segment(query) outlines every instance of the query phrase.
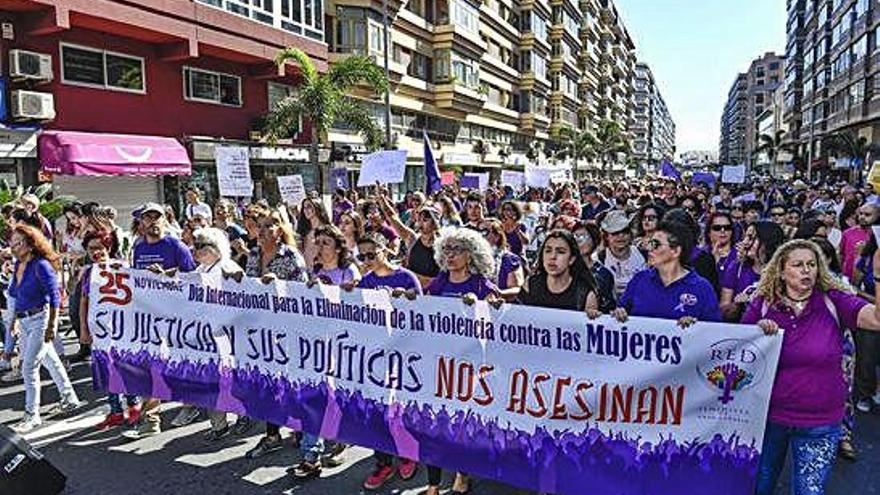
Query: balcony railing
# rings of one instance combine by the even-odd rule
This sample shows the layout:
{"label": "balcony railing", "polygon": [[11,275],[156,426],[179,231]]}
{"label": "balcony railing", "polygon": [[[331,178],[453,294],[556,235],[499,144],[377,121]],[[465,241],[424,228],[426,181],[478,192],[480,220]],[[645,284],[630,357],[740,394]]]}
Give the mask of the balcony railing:
{"label": "balcony railing", "polygon": [[323,0],[297,0],[192,0],[198,3],[207,5],[286,31],[296,34],[303,35],[318,41],[323,41],[324,37],[323,16]]}

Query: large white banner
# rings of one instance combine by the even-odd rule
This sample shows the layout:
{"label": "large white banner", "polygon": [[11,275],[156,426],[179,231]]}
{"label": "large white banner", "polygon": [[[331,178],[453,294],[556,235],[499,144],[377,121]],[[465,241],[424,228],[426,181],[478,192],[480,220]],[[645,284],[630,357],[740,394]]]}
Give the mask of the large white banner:
{"label": "large white banner", "polygon": [[[92,270],[89,321],[94,338],[96,385],[112,390],[183,401],[244,414],[437,465],[497,479],[529,489],[557,493],[640,493],[645,484],[659,487],[650,493],[751,493],[782,336],[766,337],[754,326],[702,323],[683,331],[673,321],[633,318],[623,325],[606,316],[590,322],[583,313],[513,305],[495,309],[481,301],[470,307],[455,299],[424,296],[414,301],[395,299],[381,289],[346,292],[330,286],[225,280],[220,277],[185,273],[175,280],[140,271]],[[727,484],[707,483],[711,479],[727,479]]]}

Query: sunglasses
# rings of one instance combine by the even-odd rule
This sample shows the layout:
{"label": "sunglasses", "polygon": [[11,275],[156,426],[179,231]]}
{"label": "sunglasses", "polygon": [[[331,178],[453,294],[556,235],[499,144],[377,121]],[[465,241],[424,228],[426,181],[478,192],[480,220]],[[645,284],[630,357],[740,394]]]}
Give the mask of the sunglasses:
{"label": "sunglasses", "polygon": [[197,242],[193,244],[193,246],[195,250],[199,250],[204,249],[210,247],[214,247],[214,245],[210,243],[198,242]]}
{"label": "sunglasses", "polygon": [[443,247],[442,252],[445,255],[459,255],[467,251],[467,250],[464,246],[456,245],[448,245]]}
{"label": "sunglasses", "polygon": [[771,212],[770,215],[772,217],[781,217],[785,216],[785,214],[784,212],[780,212],[776,211],[778,212]]}
{"label": "sunglasses", "polygon": [[655,251],[664,246],[665,244],[660,241],[656,239],[652,239],[648,241],[647,245],[650,251]]}
{"label": "sunglasses", "polygon": [[656,215],[645,215],[642,217],[643,221],[654,221],[658,220],[658,216]]}
{"label": "sunglasses", "polygon": [[363,262],[368,260],[371,261],[375,261],[378,257],[377,253],[373,252],[369,252],[367,253],[360,253],[355,257],[359,260],[357,261]]}
{"label": "sunglasses", "polygon": [[732,225],[728,224],[716,224],[711,226],[711,230],[714,232],[731,231],[733,230]]}

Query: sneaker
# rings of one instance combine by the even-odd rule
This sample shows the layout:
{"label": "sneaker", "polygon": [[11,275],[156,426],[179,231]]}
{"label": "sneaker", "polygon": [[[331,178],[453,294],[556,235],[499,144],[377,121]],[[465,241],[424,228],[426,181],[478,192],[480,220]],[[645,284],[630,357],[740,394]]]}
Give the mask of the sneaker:
{"label": "sneaker", "polygon": [[212,429],[208,431],[205,435],[205,442],[209,443],[213,443],[218,441],[227,436],[232,432],[232,428],[229,426],[227,426],[218,430]]}
{"label": "sneaker", "polygon": [[77,353],[70,357],[69,360],[70,363],[77,363],[85,361],[89,361],[91,358],[91,344],[83,344],[81,343]]}
{"label": "sneaker", "polygon": [[0,376],[0,381],[7,383],[11,383],[16,382],[22,379],[21,370],[17,368],[13,368],[13,369],[5,374],[1,378]]}
{"label": "sneaker", "polygon": [[333,442],[327,450],[326,448],[325,454],[321,457],[320,462],[323,467],[333,468],[340,466],[344,463],[340,456],[349,445],[343,443]]}
{"label": "sneaker", "polygon": [[255,447],[248,451],[244,456],[248,459],[255,459],[270,453],[282,449],[282,442],[280,437],[273,437],[263,436]]}
{"label": "sneaker", "polygon": [[417,463],[411,460],[401,458],[398,467],[398,472],[402,480],[408,480],[414,477],[417,471],[418,465]]}
{"label": "sneaker", "polygon": [[250,431],[254,423],[252,419],[246,416],[239,416],[232,428],[232,432],[236,435],[244,435]]}
{"label": "sneaker", "polygon": [[16,431],[21,434],[27,433],[31,431],[40,426],[42,422],[39,416],[35,414],[31,414],[25,413],[21,421],[12,428]]}
{"label": "sneaker", "polygon": [[395,474],[395,470],[393,465],[377,465],[375,469],[369,477],[364,482],[363,487],[368,490],[376,490],[382,487],[387,482],[393,478]]}
{"label": "sneaker", "polygon": [[0,359],[0,372],[6,371],[10,371],[12,369],[12,365],[8,360],[4,359]]}
{"label": "sneaker", "polygon": [[106,430],[121,425],[125,423],[125,416],[121,413],[111,413],[106,416],[105,419],[96,425],[95,428],[99,430]]}
{"label": "sneaker", "polygon": [[127,423],[131,426],[135,426],[139,421],[141,417],[141,410],[139,406],[131,406],[128,408],[128,412]]}
{"label": "sneaker", "polygon": [[855,407],[859,411],[863,413],[870,413],[874,404],[872,399],[865,398],[867,399],[861,399],[857,402]]}
{"label": "sneaker", "polygon": [[321,463],[317,462],[311,462],[303,460],[294,468],[293,475],[299,479],[306,479],[318,477],[321,473],[322,469]]}
{"label": "sneaker", "polygon": [[54,415],[64,414],[72,412],[81,407],[80,401],[75,397],[67,399],[62,399],[62,401],[58,403],[50,409],[49,414]]}
{"label": "sneaker", "polygon": [[138,440],[154,436],[161,433],[161,427],[159,423],[147,421],[141,421],[137,426],[127,431],[123,432],[122,436],[131,440]]}
{"label": "sneaker", "polygon": [[190,424],[196,420],[200,416],[201,412],[199,408],[187,405],[183,407],[171,422],[172,426],[179,427],[185,426]]}

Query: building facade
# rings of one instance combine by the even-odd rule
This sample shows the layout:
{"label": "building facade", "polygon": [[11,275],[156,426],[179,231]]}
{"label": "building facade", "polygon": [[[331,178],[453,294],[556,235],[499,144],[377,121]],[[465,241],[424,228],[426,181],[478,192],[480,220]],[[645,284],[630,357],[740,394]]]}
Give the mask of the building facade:
{"label": "building facade", "polygon": [[744,163],[746,152],[745,144],[747,104],[748,100],[748,83],[747,75],[741,73],[735,79],[728,92],[728,97],[723,110],[721,121],[721,127],[719,147],[719,164],[737,164]]}
{"label": "building facade", "polygon": [[[293,65],[279,70],[273,60],[282,47],[297,47],[309,54],[322,72],[327,69],[328,53],[323,42],[322,0],[297,0],[296,7],[288,0],[281,0],[282,9],[272,10],[236,0],[226,1],[221,9],[219,0],[142,0],[135,2],[116,0],[11,0],[2,2],[2,58],[20,64],[45,62],[43,69],[20,67],[4,73],[3,81],[9,88],[12,101],[37,92],[43,116],[12,111],[3,116],[6,133],[48,131],[167,137],[175,138],[186,146],[194,164],[192,176],[180,180],[155,177],[87,177],[38,174],[37,153],[2,162],[7,173],[14,174],[19,183],[31,184],[40,179],[54,181],[58,191],[116,205],[124,213],[143,201],[179,200],[179,188],[192,181],[212,196],[217,196],[213,149],[221,140],[251,147],[252,176],[258,193],[276,190],[275,176],[301,172],[313,184],[315,173],[307,164],[307,157],[295,147],[265,152],[262,143],[250,141],[274,102],[292,93],[298,77]],[[117,138],[117,148],[126,146],[125,138]]]}
{"label": "building facade", "polygon": [[790,133],[793,141],[800,145],[800,154],[805,161],[812,159],[812,168],[828,166],[829,159],[821,148],[822,139],[829,134],[844,132],[876,144],[880,141],[880,80],[877,73],[880,68],[880,52],[877,47],[877,37],[880,26],[880,3],[868,0],[805,0],[789,3],[789,18],[800,15],[804,20],[801,31],[789,28],[788,33],[789,44],[795,43],[799,36],[803,36],[803,49],[796,58],[787,61],[787,66],[802,66],[802,74],[800,82],[801,103],[791,115],[799,117],[799,125],[792,125]]}
{"label": "building facade", "polygon": [[631,131],[633,135],[633,158],[641,169],[647,171],[656,171],[658,164],[664,159],[673,160],[675,153],[675,124],[657,85],[649,66],[644,63],[637,63],[636,68],[636,76],[634,85],[635,93],[635,108]]}

